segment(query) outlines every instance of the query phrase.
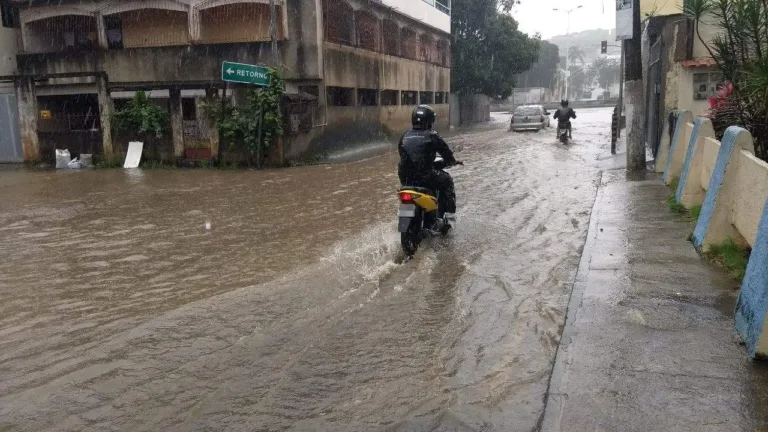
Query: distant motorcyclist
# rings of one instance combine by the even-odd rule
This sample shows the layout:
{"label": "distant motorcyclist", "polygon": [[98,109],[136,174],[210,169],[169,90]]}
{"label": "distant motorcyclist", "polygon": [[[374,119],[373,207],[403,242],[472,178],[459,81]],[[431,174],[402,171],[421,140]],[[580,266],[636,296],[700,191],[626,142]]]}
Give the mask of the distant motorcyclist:
{"label": "distant motorcyclist", "polygon": [[553,116],[559,123],[566,123],[566,127],[568,132],[569,138],[572,138],[572,131],[570,119],[576,119],[576,115],[574,110],[568,106],[570,104],[566,98],[561,101],[561,108],[557,109]]}
{"label": "distant motorcyclist", "polygon": [[440,214],[444,214],[447,221],[451,224],[455,221],[456,199],[454,183],[450,175],[444,171],[435,167],[434,161],[438,153],[443,159],[445,166],[460,164],[455,158],[452,152],[446,143],[432,127],[436,121],[436,115],[433,109],[427,105],[418,105],[412,113],[412,129],[404,133],[400,139],[398,146],[400,157],[398,168],[398,175],[402,185],[423,187],[439,191],[438,201]]}

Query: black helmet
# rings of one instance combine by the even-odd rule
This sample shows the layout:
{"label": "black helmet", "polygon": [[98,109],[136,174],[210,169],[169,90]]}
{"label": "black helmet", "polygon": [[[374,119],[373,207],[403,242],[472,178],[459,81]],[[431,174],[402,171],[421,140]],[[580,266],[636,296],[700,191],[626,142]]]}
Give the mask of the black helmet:
{"label": "black helmet", "polygon": [[436,120],[436,114],[430,105],[418,105],[414,110],[412,114],[412,125],[414,129],[426,130],[431,129]]}
{"label": "black helmet", "polygon": [[561,106],[564,107],[568,107],[569,102],[568,101],[567,99],[562,99],[561,102]]}

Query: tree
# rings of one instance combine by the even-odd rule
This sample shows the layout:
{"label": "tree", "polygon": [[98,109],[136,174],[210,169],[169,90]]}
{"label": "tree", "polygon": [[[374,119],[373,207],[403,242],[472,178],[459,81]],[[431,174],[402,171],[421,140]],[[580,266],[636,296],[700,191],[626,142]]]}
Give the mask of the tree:
{"label": "tree", "polygon": [[518,76],[517,81],[518,86],[529,87],[543,87],[550,88],[553,84],[553,78],[557,72],[559,60],[560,60],[558,47],[551,43],[544,41],[539,41],[539,53],[538,60],[533,64],[529,70]]}
{"label": "tree", "polygon": [[517,75],[529,69],[537,59],[540,41],[538,37],[531,38],[519,31],[517,23],[511,16],[502,11],[510,9],[515,2],[500,0],[454,0],[452,10],[453,63],[452,72],[452,88],[459,93],[466,95],[481,93],[493,97],[498,96],[507,97],[511,93]]}
{"label": "tree", "polygon": [[228,140],[231,147],[239,147],[247,151],[255,159],[255,163],[258,168],[261,164],[261,159],[265,151],[269,149],[276,139],[283,135],[283,117],[280,108],[280,103],[285,91],[285,85],[283,79],[277,71],[270,69],[268,73],[270,80],[270,86],[263,88],[249,88],[246,95],[246,103],[237,106],[233,105],[231,100],[225,99],[222,103],[216,102],[206,107],[207,115],[215,121],[223,137]]}
{"label": "tree", "polygon": [[584,59],[585,55],[584,51],[580,48],[576,46],[571,46],[568,50],[569,63],[576,63],[578,60],[582,65],[586,64]]}
{"label": "tree", "polygon": [[601,88],[606,89],[612,84],[618,82],[620,79],[621,68],[620,70],[620,61],[615,59],[610,59],[602,57],[595,61],[592,65],[597,74],[598,82]]}

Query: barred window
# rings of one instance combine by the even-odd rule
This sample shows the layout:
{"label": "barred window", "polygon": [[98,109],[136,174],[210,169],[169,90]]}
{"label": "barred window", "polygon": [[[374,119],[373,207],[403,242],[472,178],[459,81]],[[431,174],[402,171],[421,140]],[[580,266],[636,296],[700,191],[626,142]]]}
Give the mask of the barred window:
{"label": "barred window", "polygon": [[326,26],[325,31],[326,40],[330,42],[348,45],[354,45],[353,10],[351,6],[345,2],[340,0],[325,0],[325,22]]}

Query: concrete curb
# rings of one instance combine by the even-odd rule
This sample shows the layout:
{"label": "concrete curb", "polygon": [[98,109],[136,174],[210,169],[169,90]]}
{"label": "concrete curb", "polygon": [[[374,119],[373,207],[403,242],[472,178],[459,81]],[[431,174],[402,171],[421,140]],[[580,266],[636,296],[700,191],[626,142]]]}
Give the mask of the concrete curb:
{"label": "concrete curb", "polygon": [[733,150],[740,148],[745,148],[746,144],[752,145],[752,138],[748,131],[740,127],[732,126],[726,130],[724,135],[700,214],[693,233],[693,244],[699,250],[706,250],[708,245],[721,243],[729,237],[738,238],[738,233],[730,222],[730,201],[737,186],[737,169],[730,169],[736,167],[734,156],[739,154]]}
{"label": "concrete curb", "polygon": [[714,130],[710,119],[700,117],[695,120],[694,126],[688,146],[684,163],[675,197],[677,202],[682,204],[688,208],[702,203],[705,193],[701,185],[701,168],[704,148],[703,141],[706,137],[714,137]]}
{"label": "concrete curb", "polygon": [[747,350],[750,357],[768,358],[768,329],[765,325],[768,320],[768,263],[768,202],[766,202],[758,230],[758,234],[751,253],[746,273],[741,289],[736,307],[735,318],[735,326],[738,333],[746,345]]}
{"label": "concrete curb", "polygon": [[693,117],[691,111],[685,110],[681,110],[678,114],[674,132],[667,157],[664,171],[663,180],[666,184],[670,184],[675,177],[679,176],[682,166],[682,161],[686,152],[688,142],[684,139],[687,123],[693,122]]}

